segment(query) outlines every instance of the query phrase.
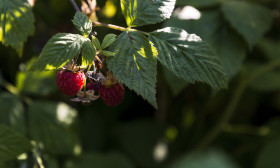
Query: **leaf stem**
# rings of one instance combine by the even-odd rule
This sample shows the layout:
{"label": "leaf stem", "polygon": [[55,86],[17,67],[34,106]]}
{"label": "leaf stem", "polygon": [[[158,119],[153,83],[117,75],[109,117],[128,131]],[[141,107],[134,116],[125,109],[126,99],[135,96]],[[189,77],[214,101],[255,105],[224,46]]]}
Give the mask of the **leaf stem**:
{"label": "leaf stem", "polygon": [[127,28],[111,24],[109,24],[98,22],[93,22],[92,25],[97,27],[100,26],[98,27],[102,26],[100,27],[106,27],[117,30],[122,31],[135,32],[139,32],[146,35],[150,35],[148,34],[150,33],[142,31],[135,29]]}

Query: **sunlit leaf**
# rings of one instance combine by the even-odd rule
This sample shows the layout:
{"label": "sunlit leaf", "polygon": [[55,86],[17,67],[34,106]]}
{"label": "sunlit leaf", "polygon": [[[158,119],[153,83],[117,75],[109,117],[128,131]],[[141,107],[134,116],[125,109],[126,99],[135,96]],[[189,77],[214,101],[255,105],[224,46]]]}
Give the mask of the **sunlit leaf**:
{"label": "sunlit leaf", "polygon": [[223,65],[228,79],[230,79],[238,72],[242,65],[246,54],[246,46],[245,42],[243,42],[242,38],[229,27],[226,22],[218,11],[208,11],[203,13],[202,12],[202,17],[198,20],[181,20],[176,17],[173,17],[166,22],[164,26],[174,26],[179,27],[186,30],[190,33],[194,33],[200,36],[204,40],[209,43],[209,44],[214,50],[220,59]]}
{"label": "sunlit leaf", "polygon": [[61,33],[54,35],[47,43],[44,47],[43,50],[40,55],[34,63],[29,70],[32,71],[53,70],[58,69],[60,68],[79,54],[84,42],[88,40],[83,37],[83,36],[76,34]]}
{"label": "sunlit leaf", "polygon": [[23,45],[29,35],[33,34],[34,30],[34,17],[32,13],[32,9],[30,5],[28,3],[21,0],[0,0],[0,40],[4,45],[13,47],[17,51],[19,55],[22,55]]}
{"label": "sunlit leaf", "polygon": [[74,19],[72,21],[73,23],[76,27],[81,33],[81,34],[86,36],[89,35],[92,29],[92,23],[89,18],[89,17],[82,13],[83,12],[77,11],[74,16]]}
{"label": "sunlit leaf", "polygon": [[159,53],[158,58],[162,65],[169,70],[175,75],[180,78],[192,83],[198,81],[206,83],[210,85],[214,88],[227,88],[227,82],[223,66],[220,61],[220,60],[209,46],[198,36],[194,34],[189,34],[182,29],[171,27],[166,28],[150,33],[149,39],[153,42]]}
{"label": "sunlit leaf", "polygon": [[128,26],[141,26],[149,24],[154,24],[156,23],[161,22],[166,19],[170,18],[172,12],[174,8],[175,2],[177,0],[121,0],[121,4],[122,12],[126,20]]}
{"label": "sunlit leaf", "polygon": [[110,50],[116,55],[113,57],[108,57],[108,68],[110,69],[120,82],[125,84],[129,88],[133,90],[140,95],[152,105],[156,108],[157,104],[155,96],[156,92],[156,68],[157,62],[155,57],[157,53],[154,47],[150,43],[146,37],[142,34],[137,32],[123,32],[116,40],[110,48]]}
{"label": "sunlit leaf", "polygon": [[93,63],[91,62],[93,62],[96,55],[96,50],[92,43],[89,41],[85,41],[87,42],[84,42],[82,49],[82,65],[86,67],[91,64]]}

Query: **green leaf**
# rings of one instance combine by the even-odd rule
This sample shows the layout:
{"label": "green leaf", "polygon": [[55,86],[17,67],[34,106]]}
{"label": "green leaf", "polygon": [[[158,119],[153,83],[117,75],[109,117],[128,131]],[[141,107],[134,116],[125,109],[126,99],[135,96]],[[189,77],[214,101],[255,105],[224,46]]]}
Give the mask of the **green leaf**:
{"label": "green leaf", "polygon": [[31,148],[31,146],[28,140],[22,135],[16,132],[12,129],[6,126],[2,125],[0,125],[0,165],[2,162],[2,164],[6,161],[14,159],[16,159],[18,155],[23,154],[21,153],[28,152]]}
{"label": "green leaf", "polygon": [[98,50],[102,50],[99,40],[94,36],[92,36],[92,42],[94,45]]}
{"label": "green leaf", "polygon": [[33,71],[36,70],[40,71],[45,70],[53,70],[61,68],[64,65],[71,60],[80,53],[80,51],[82,48],[83,44],[86,40],[83,36],[76,34],[60,33],[55,35],[47,42],[47,43],[44,47],[42,52],[38,58],[34,63],[29,70]]}
{"label": "green leaf", "polygon": [[149,24],[153,24],[161,22],[166,19],[170,18],[172,11],[173,11],[176,0],[121,0],[121,4],[122,12],[126,20],[128,26],[141,26]]}
{"label": "green leaf", "polygon": [[84,42],[82,49],[82,66],[88,67],[87,66],[91,64],[93,63],[91,62],[93,62],[96,55],[96,50],[92,43],[89,41],[85,41],[87,42]]}
{"label": "green leaf", "polygon": [[196,7],[200,8],[212,6],[217,5],[221,2],[225,0],[177,0],[176,3],[176,5],[185,6],[187,5]]}
{"label": "green leaf", "polygon": [[156,90],[156,69],[157,61],[155,57],[157,53],[156,50],[146,37],[142,34],[137,32],[123,32],[116,40],[110,48],[110,50],[116,55],[113,57],[108,57],[108,67],[113,73],[120,82],[125,84],[129,88],[133,90],[140,95],[152,105],[157,109],[156,96],[155,98]]}
{"label": "green leaf", "polygon": [[257,158],[256,168],[279,168],[280,166],[279,158],[280,152],[280,139],[278,139],[266,145],[262,151],[261,152],[258,159]]}
{"label": "green leaf", "polygon": [[212,150],[202,153],[190,156],[189,155],[185,156],[184,156],[173,163],[170,167],[171,168],[238,168],[238,167],[225,153],[218,150],[213,150],[212,148]]}
{"label": "green leaf", "polygon": [[102,43],[101,48],[104,49],[110,46],[116,39],[116,35],[114,34],[109,34],[105,36]]}
{"label": "green leaf", "polygon": [[21,0],[0,0],[0,42],[1,42],[6,46],[10,46],[14,48],[20,56],[22,55],[23,45],[23,44],[27,39],[28,36],[33,34],[34,30],[34,17],[32,13],[32,9],[30,5]]}
{"label": "green leaf", "polygon": [[74,16],[74,19],[72,21],[73,23],[76,27],[81,33],[84,36],[88,36],[90,33],[92,29],[92,23],[89,18],[89,17],[82,13],[83,12],[77,11]]}
{"label": "green leaf", "polygon": [[25,133],[25,125],[24,112],[24,108],[21,102],[20,98],[12,94],[4,92],[0,94],[0,124],[3,124],[11,127],[16,131],[20,133]]}
{"label": "green leaf", "polygon": [[216,11],[211,11],[202,13],[202,17],[198,20],[181,20],[176,17],[173,17],[166,22],[164,26],[173,26],[188,30],[189,33],[194,33],[198,35],[209,44],[214,50],[217,54],[221,61],[224,66],[225,71],[228,79],[230,79],[238,72],[242,65],[244,59],[246,55],[246,50],[245,43],[239,35],[228,26],[222,16],[219,12],[215,10]]}
{"label": "green leaf", "polygon": [[161,63],[164,66],[168,69],[178,77],[183,79],[192,83],[198,81],[206,83],[217,89],[227,87],[227,82],[224,70],[219,58],[215,54],[212,50],[206,43],[202,41],[200,37],[194,34],[189,34],[182,29],[171,27],[166,27],[168,28],[161,29],[154,32],[150,33],[149,37],[159,52],[158,59]]}
{"label": "green leaf", "polygon": [[[57,91],[57,87],[55,82],[56,78],[56,73],[52,71],[31,72],[26,71],[21,71],[17,73],[16,78],[16,86],[18,90],[22,93],[37,96],[46,96]],[[36,58],[32,58],[26,65],[27,69],[34,63],[35,59]]]}
{"label": "green leaf", "polygon": [[70,161],[66,164],[66,168],[89,168],[93,167],[100,168],[134,168],[133,164],[122,154],[117,152],[111,152],[106,154],[96,153],[90,153],[82,155],[79,159],[73,162],[74,161]]}
{"label": "green leaf", "polygon": [[222,8],[225,18],[229,21],[233,28],[235,28],[246,40],[250,48],[252,48],[255,44],[271,26],[272,24],[272,18],[271,11],[264,7],[256,4],[243,1],[228,1],[223,3]]}
{"label": "green leaf", "polygon": [[45,151],[51,154],[63,155],[68,154],[73,154],[74,148],[79,143],[77,134],[76,129],[76,118],[77,114],[76,110],[67,105],[63,103],[59,103],[45,102],[35,101],[29,106],[28,113],[28,117],[29,121],[28,125],[30,129],[30,134],[31,138],[37,142],[42,142]]}
{"label": "green leaf", "polygon": [[106,56],[111,57],[111,56],[115,56],[115,53],[109,51],[103,50],[102,49],[102,53]]}

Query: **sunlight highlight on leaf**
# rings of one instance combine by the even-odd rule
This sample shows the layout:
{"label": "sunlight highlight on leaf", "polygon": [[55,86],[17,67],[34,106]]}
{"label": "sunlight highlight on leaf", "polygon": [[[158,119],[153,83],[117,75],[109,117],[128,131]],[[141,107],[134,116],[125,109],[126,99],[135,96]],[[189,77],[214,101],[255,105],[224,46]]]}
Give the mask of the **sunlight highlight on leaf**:
{"label": "sunlight highlight on leaf", "polygon": [[0,41],[6,46],[10,46],[16,49],[17,53],[21,56],[23,49],[23,44],[27,39],[29,35],[33,34],[34,30],[34,17],[32,13],[31,8],[26,2],[19,0],[0,0],[0,7],[1,11],[0,22]]}

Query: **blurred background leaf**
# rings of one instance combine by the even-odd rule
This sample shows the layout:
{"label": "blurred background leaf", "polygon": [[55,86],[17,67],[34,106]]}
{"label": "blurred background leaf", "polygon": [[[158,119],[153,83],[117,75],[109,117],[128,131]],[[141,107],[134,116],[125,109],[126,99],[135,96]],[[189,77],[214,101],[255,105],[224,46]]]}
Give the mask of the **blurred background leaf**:
{"label": "blurred background leaf", "polygon": [[12,129],[6,126],[2,125],[0,125],[0,167],[2,163],[2,167],[3,166],[5,162],[9,160],[16,159],[17,156],[25,152],[28,152],[31,148],[31,144],[30,144],[28,139],[26,139],[23,135],[16,132]]}
{"label": "blurred background leaf", "polygon": [[18,132],[24,134],[26,129],[25,127],[24,108],[22,103],[19,97],[7,92],[4,92],[0,94],[0,124],[3,124],[11,127]]}
{"label": "blurred background leaf", "polygon": [[270,143],[265,146],[260,154],[258,159],[257,160],[256,164],[256,168],[276,168],[280,167],[279,157],[278,157],[280,154],[280,139],[279,139]]}
{"label": "blurred background leaf", "polygon": [[31,60],[26,63],[28,64],[23,64],[21,65],[22,71],[17,72],[16,81],[16,86],[19,91],[25,94],[36,96],[47,96],[57,91],[56,83],[55,82],[56,76],[56,72],[49,71],[35,72],[29,72],[27,71],[35,60],[35,58],[32,58]]}
{"label": "blurred background leaf", "polygon": [[206,152],[192,156],[188,156],[188,155],[182,158],[177,160],[176,162],[171,165],[171,168],[238,168],[238,166],[230,159],[228,155],[223,152],[219,150],[213,150],[213,149]]}
{"label": "blurred background leaf", "polygon": [[86,153],[81,156],[76,160],[72,161],[70,161],[66,164],[66,168],[90,168],[94,167],[103,168],[134,168],[133,164],[122,154],[118,152],[111,152],[109,153],[104,154],[98,153]]}
{"label": "blurred background leaf", "polygon": [[35,101],[29,106],[28,111],[28,117],[29,119],[28,126],[30,130],[31,139],[43,145],[43,149],[50,154],[57,155],[71,155],[80,151],[75,151],[75,149],[79,148],[79,140],[77,131],[77,127],[76,118],[77,114],[76,110],[64,103],[57,103],[45,101]]}

